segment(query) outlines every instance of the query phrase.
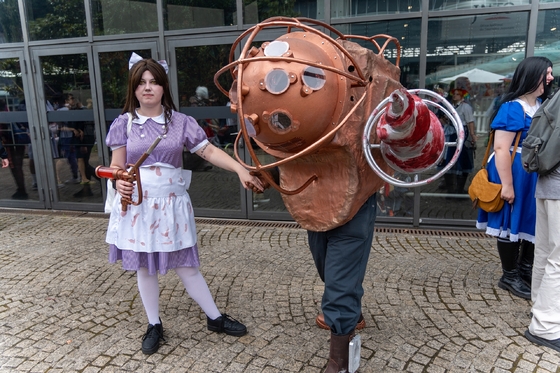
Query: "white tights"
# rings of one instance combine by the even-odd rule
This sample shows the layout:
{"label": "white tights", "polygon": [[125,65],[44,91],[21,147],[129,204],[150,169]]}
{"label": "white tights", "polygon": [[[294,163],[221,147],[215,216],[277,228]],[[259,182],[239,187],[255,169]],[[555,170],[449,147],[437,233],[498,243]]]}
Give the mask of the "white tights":
{"label": "white tights", "polygon": [[[222,316],[216,305],[204,279],[197,267],[180,267],[174,269],[181,280],[187,292],[192,299],[197,302],[207,316],[211,319],[215,319]],[[137,277],[138,287],[141,297],[148,319],[149,324],[154,325],[160,323],[159,316],[159,292],[158,275],[148,275],[148,268],[140,268],[137,272]]]}

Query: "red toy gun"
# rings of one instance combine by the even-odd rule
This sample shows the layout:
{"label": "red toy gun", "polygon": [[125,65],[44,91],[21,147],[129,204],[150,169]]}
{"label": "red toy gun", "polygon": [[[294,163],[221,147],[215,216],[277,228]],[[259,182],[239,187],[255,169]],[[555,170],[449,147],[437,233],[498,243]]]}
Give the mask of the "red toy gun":
{"label": "red toy gun", "polygon": [[138,201],[134,201],[130,198],[126,197],[122,197],[121,204],[122,211],[127,211],[129,205],[131,204],[136,206],[142,203],[142,195],[143,195],[139,169],[142,164],[147,158],[162,139],[162,136],[158,136],[154,142],[150,147],[139,159],[135,164],[127,164],[128,171],[117,167],[98,166],[95,170],[95,174],[99,177],[115,180],[124,180],[136,184],[138,191]]}

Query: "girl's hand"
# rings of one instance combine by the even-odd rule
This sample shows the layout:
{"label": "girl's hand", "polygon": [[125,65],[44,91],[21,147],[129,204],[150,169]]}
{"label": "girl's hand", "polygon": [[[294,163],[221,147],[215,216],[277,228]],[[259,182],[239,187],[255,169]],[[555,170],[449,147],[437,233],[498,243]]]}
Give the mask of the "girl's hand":
{"label": "girl's hand", "polygon": [[243,168],[243,169],[238,172],[238,176],[239,176],[241,182],[245,189],[250,190],[251,190],[256,193],[263,193],[264,189],[265,189],[262,183],[259,178],[250,174],[249,171]]}
{"label": "girl's hand", "polygon": [[134,189],[134,184],[127,181],[121,180],[116,180],[116,189],[117,191],[122,197],[131,199]]}
{"label": "girl's hand", "polygon": [[514,190],[512,185],[502,185],[501,197],[504,201],[510,203],[508,204],[513,204],[515,197],[515,195]]}

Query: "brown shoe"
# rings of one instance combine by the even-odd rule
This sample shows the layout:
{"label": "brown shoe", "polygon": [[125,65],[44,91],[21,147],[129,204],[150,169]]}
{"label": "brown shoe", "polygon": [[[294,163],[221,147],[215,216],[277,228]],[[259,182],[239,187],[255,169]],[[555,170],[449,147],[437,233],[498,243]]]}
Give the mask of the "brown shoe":
{"label": "brown shoe", "polygon": [[[324,319],[324,316],[321,312],[316,318],[316,323],[319,328],[327,330],[330,330],[330,328],[326,323]],[[363,329],[366,325],[365,320],[362,313],[361,315],[360,313],[360,317],[356,326],[355,329],[359,330]]]}

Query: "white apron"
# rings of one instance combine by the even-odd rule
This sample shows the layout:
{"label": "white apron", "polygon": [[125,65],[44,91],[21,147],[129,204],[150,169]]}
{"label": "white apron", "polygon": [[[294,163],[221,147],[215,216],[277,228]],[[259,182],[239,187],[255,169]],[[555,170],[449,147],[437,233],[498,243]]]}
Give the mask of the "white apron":
{"label": "white apron", "polygon": [[[128,211],[123,212],[121,208],[121,197],[118,193],[113,202],[106,238],[107,243],[116,245],[120,250],[131,250],[137,252],[171,252],[194,246],[197,241],[197,237],[193,209],[187,190],[190,184],[191,171],[185,170],[161,163],[157,163],[151,166],[142,166],[139,171],[143,192],[143,201],[139,206],[129,205]],[[132,195],[134,202],[138,200],[136,192]]]}

